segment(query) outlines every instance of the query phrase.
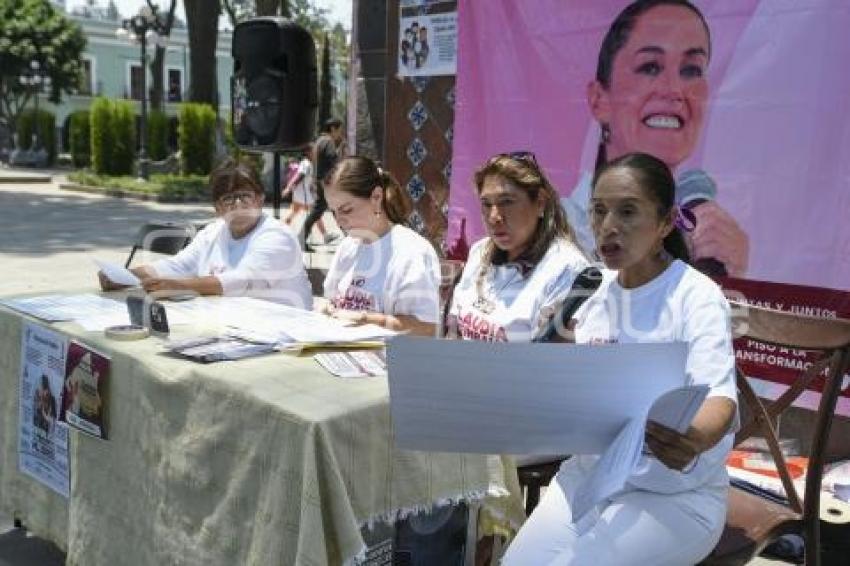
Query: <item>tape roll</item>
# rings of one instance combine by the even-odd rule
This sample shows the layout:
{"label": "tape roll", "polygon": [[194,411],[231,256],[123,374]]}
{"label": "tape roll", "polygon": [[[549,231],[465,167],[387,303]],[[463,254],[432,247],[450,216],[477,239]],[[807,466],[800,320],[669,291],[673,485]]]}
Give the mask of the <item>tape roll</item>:
{"label": "tape roll", "polygon": [[149,330],[145,327],[134,325],[122,325],[110,327],[104,330],[106,337],[114,340],[125,341],[140,340],[149,337]]}

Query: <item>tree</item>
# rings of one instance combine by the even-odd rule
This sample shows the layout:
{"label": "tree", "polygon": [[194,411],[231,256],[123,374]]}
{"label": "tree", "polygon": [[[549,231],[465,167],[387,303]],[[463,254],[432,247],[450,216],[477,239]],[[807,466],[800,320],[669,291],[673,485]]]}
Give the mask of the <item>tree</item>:
{"label": "tree", "polygon": [[291,13],[289,5],[289,0],[222,0],[222,6],[230,21],[231,26],[235,27],[236,23],[247,17],[254,16],[281,16],[287,18],[291,18]]}
{"label": "tree", "polygon": [[[152,110],[161,110],[164,98],[164,65],[166,50],[165,45],[156,45],[153,58],[150,64],[150,68],[153,79],[150,96],[150,102]],[[151,0],[147,0],[148,5],[160,22],[160,27],[163,36],[168,37],[170,34],[175,21],[176,0],[170,0],[170,5],[167,12],[164,14],[160,11],[159,6]]]}
{"label": "tree", "polygon": [[325,32],[322,54],[320,93],[320,100],[318,116],[318,120],[320,128],[331,116],[331,105],[333,97],[333,90],[331,81],[330,48],[328,34]]}
{"label": "tree", "polygon": [[190,82],[189,101],[207,103],[218,109],[218,95],[216,77],[216,61],[215,54],[217,39],[217,28],[218,18],[221,11],[219,0],[184,0],[190,47]]}
{"label": "tree", "polygon": [[0,123],[11,129],[23,109],[30,101],[32,93],[20,83],[20,76],[30,70],[30,61],[37,61],[45,74],[51,78],[51,87],[48,98],[52,103],[59,103],[62,93],[71,93],[79,87],[82,74],[81,56],[86,44],[86,39],[80,27],[55,9],[48,0],[0,0]]}

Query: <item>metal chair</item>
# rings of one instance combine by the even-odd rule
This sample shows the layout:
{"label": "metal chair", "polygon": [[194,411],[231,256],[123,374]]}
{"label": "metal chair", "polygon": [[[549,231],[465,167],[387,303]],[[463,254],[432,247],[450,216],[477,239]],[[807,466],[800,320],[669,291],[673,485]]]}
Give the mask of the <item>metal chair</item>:
{"label": "metal chair", "polygon": [[163,254],[174,255],[187,246],[195,236],[197,230],[190,224],[165,221],[155,221],[146,223],[139,229],[129,255],[124,266],[128,269],[136,253],[140,249]]}
{"label": "metal chair", "polygon": [[[821,528],[833,529],[820,518],[820,495],[826,449],[843,377],[850,368],[850,320],[821,319],[733,303],[734,312],[747,315],[736,319],[743,323],[743,337],[781,347],[821,352],[821,357],[808,370],[802,371],[786,392],[772,403],[759,399],[742,373],[738,370],[737,379],[740,405],[751,413],[736,435],[735,444],[739,444],[758,431],[762,433],[768,445],[786,494],[786,504],[775,502],[735,487],[730,487],[726,526],[720,541],[712,552],[701,564],[706,566],[746,564],[767,546],[783,535],[793,533],[802,536],[805,544],[805,565],[821,565]],[[793,483],[780,448],[774,422],[810,385],[822,380],[821,397],[811,441],[804,497],[802,502]]]}

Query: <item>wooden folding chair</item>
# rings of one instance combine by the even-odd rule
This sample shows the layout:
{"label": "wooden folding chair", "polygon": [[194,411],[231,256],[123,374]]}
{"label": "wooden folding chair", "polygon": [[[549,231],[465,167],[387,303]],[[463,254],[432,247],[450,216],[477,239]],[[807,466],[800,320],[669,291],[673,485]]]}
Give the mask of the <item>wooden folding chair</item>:
{"label": "wooden folding chair", "polygon": [[[706,565],[743,565],[760,553],[766,546],[783,535],[793,533],[802,536],[805,544],[805,565],[818,566],[821,562],[821,541],[820,496],[826,448],[844,375],[850,370],[850,320],[822,319],[733,303],[735,313],[747,315],[735,318],[744,337],[781,347],[821,352],[820,358],[808,370],[802,371],[786,392],[771,403],[758,398],[743,374],[738,370],[737,380],[740,405],[751,413],[734,438],[736,446],[759,431],[764,436],[786,492],[787,504],[780,504],[730,486],[726,526],[720,541],[712,552],[701,564]],[[804,496],[802,501],[794,485],[779,444],[774,422],[809,386],[822,382],[822,393],[811,441]]]}

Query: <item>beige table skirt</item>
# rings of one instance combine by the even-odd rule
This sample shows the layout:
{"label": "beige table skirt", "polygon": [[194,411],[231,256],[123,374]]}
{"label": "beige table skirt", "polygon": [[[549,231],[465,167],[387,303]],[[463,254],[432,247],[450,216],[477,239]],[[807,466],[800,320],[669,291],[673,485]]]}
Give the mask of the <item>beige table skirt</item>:
{"label": "beige table skirt", "polygon": [[53,325],[55,329],[111,356],[109,441],[70,433],[71,497],[69,502],[18,471],[17,457],[21,330],[24,317],[0,306],[0,508],[23,519],[29,529],[66,549],[70,565],[319,565],[344,563],[364,550],[361,527],[371,521],[390,519],[445,501],[480,501],[484,509],[516,526],[523,518],[515,472],[510,459],[472,455],[423,453],[398,450],[393,444],[386,378],[342,379],[328,374],[310,358],[278,354],[235,362],[203,365],[162,355],[158,339],[118,343],[69,323]]}

